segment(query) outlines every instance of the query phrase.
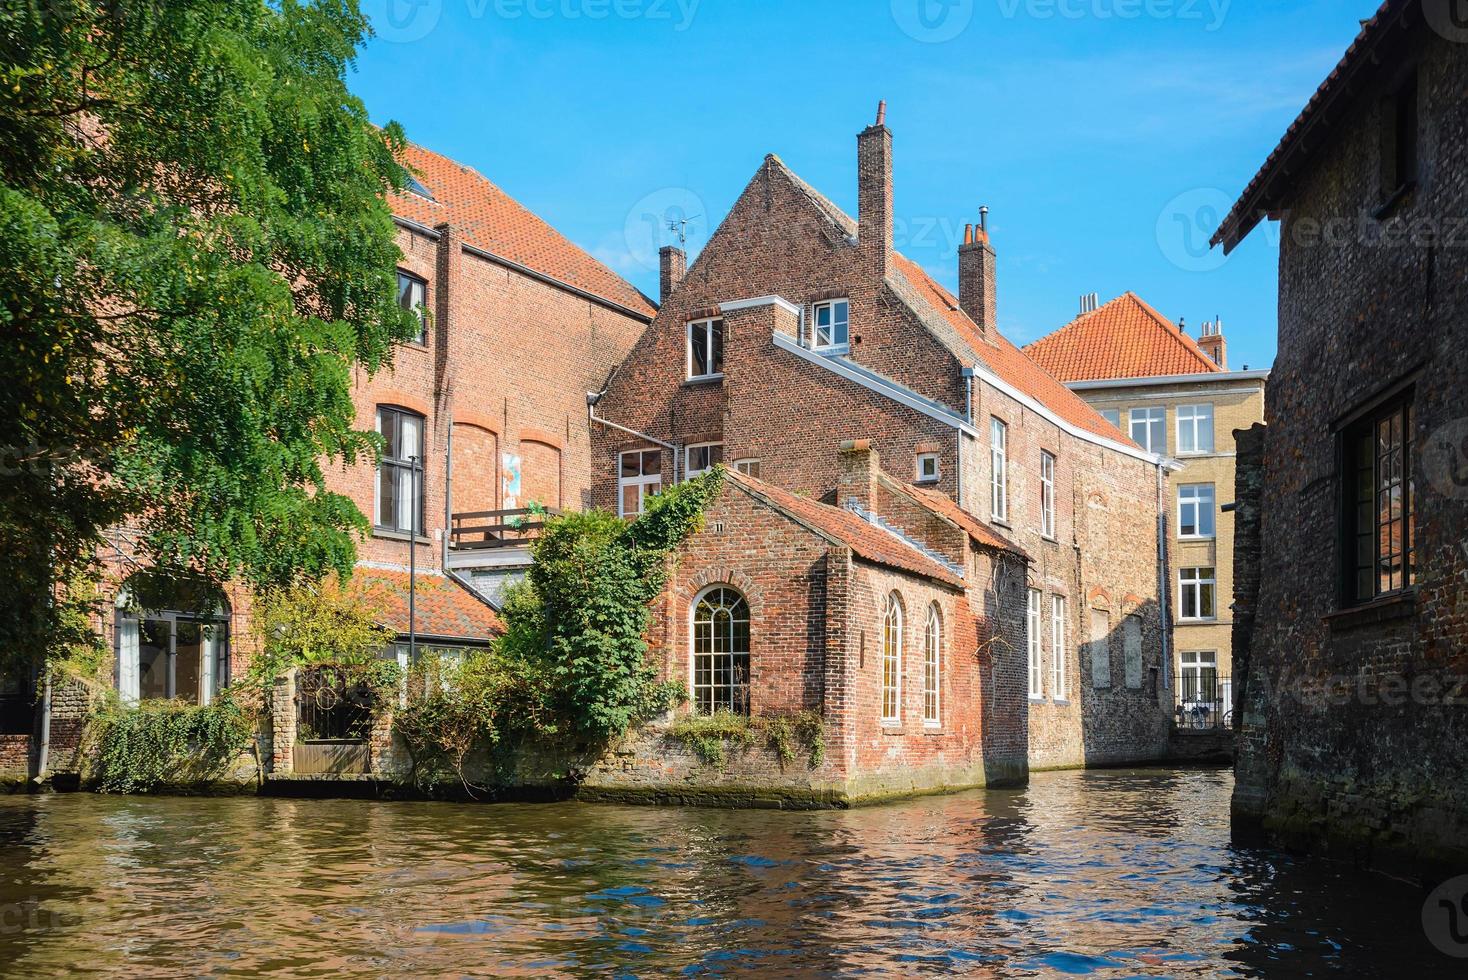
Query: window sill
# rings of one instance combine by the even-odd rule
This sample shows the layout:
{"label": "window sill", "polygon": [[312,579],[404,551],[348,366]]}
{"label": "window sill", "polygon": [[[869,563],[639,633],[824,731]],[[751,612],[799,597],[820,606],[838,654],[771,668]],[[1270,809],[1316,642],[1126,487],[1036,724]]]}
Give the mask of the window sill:
{"label": "window sill", "polygon": [[940,723],[929,723],[925,722],[923,726],[922,734],[928,736],[939,736],[947,734],[944,728]]}
{"label": "window sill", "polygon": [[996,526],[1001,527],[1007,530],[1012,530],[1012,529],[1006,518],[1002,518],[997,516],[991,516],[990,523]]}
{"label": "window sill", "polygon": [[907,734],[906,730],[901,722],[885,721],[881,723],[881,733],[884,735],[903,735]]}
{"label": "window sill", "polygon": [[1042,704],[1046,702],[1046,697],[1042,694],[1030,694],[1028,697],[1028,701],[1033,704]]}
{"label": "window sill", "polygon": [[1216,535],[1210,536],[1189,536],[1179,535],[1176,542],[1181,544],[1196,543],[1214,543],[1218,540]]}
{"label": "window sill", "polygon": [[409,340],[401,342],[399,347],[402,349],[412,350],[426,353],[430,352],[430,348],[426,341],[422,342]]}
{"label": "window sill", "polygon": [[1068,707],[1071,703],[1070,699],[1063,697],[1057,697],[1052,702],[1055,706],[1062,707]]}
{"label": "window sill", "polygon": [[[371,534],[375,538],[405,542],[411,541],[408,533],[386,528],[374,527]],[[422,545],[429,545],[433,542],[428,536],[418,535],[415,542]]]}
{"label": "window sill", "polygon": [[928,478],[920,478],[914,481],[914,485],[920,487],[927,487],[939,485],[941,481],[941,477],[930,477]]}
{"label": "window sill", "polygon": [[1177,621],[1177,625],[1216,625],[1220,622],[1216,617],[1208,618],[1184,618],[1180,617]]}
{"label": "window sill", "polygon": [[1380,598],[1361,605],[1344,609],[1325,615],[1322,620],[1329,625],[1332,632],[1341,632],[1414,617],[1416,613],[1416,589],[1407,591]]}
{"label": "window sill", "polygon": [[1040,536],[1043,541],[1054,544],[1059,544],[1058,539],[1055,535],[1042,533],[1041,531]]}
{"label": "window sill", "polygon": [[725,376],[722,372],[721,374],[699,376],[686,379],[682,382],[682,386],[687,387],[709,386],[722,384]]}
{"label": "window sill", "polygon": [[850,345],[832,345],[823,347],[811,346],[812,352],[823,356],[844,356],[850,353]]}

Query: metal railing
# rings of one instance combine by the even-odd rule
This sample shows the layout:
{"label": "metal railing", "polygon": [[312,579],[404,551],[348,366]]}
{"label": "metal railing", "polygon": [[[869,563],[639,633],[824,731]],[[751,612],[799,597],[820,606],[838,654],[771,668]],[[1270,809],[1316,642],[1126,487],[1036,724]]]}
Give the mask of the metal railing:
{"label": "metal railing", "polygon": [[450,543],[455,550],[476,550],[524,546],[537,538],[544,525],[545,518],[560,515],[560,510],[548,508],[540,509],[519,508],[505,510],[464,512],[451,514]]}
{"label": "metal railing", "polygon": [[301,669],[297,678],[298,740],[366,740],[370,735],[372,724],[373,692],[364,681],[354,679],[340,668],[325,666]]}
{"label": "metal railing", "polygon": [[1209,671],[1183,673],[1179,679],[1174,717],[1174,723],[1178,728],[1203,729],[1231,727],[1233,718],[1232,687],[1231,678]]}

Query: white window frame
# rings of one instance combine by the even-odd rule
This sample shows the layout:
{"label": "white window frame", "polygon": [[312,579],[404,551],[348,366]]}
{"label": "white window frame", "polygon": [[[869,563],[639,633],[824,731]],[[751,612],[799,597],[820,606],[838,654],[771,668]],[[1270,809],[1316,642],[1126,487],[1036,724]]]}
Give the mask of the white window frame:
{"label": "white window frame", "polygon": [[[933,452],[918,453],[916,459],[916,480],[921,483],[938,482],[941,478],[941,458],[939,453]],[[925,463],[931,463],[932,469],[931,475],[924,473]]]}
{"label": "white window frame", "polygon": [[[428,322],[426,303],[427,285],[425,278],[400,268],[397,272],[399,303],[403,309],[413,312],[419,323],[419,332],[412,342],[426,347]],[[418,294],[417,302],[413,302],[415,287]],[[407,295],[405,296],[404,283],[408,283]]]}
{"label": "white window frame", "polygon": [[[375,408],[376,431],[386,439],[384,428],[385,417],[391,418],[397,426],[396,438],[399,452],[406,448],[412,448],[406,455],[388,456],[386,446],[374,476],[373,526],[375,530],[411,535],[414,531],[421,536],[426,534],[425,481],[426,472],[424,455],[426,417],[417,412],[397,405],[383,404]],[[392,474],[398,510],[389,522],[382,521],[382,481],[385,472]],[[414,447],[404,447],[402,435],[404,421],[411,421],[416,428]],[[406,498],[408,513],[403,514]]]}
{"label": "white window frame", "polygon": [[1043,650],[1042,611],[1043,593],[1036,589],[1029,589],[1027,600],[1027,646],[1028,694],[1031,700],[1043,700]]}
{"label": "white window frame", "polygon": [[[723,340],[724,320],[718,317],[694,321],[687,323],[685,339],[685,372],[687,380],[703,380],[723,377]],[[693,339],[696,331],[704,331],[705,347],[708,362],[704,367],[708,369],[700,372],[695,370],[693,351]],[[719,326],[718,333],[717,357],[715,353],[715,324]]]}
{"label": "white window frame", "polygon": [[[1216,489],[1213,483],[1200,484],[1183,484],[1178,486],[1178,537],[1185,540],[1212,540],[1216,539],[1217,523]],[[1186,529],[1189,522],[1185,515],[1191,510],[1193,530],[1190,534]],[[1208,530],[1204,532],[1204,519],[1206,513]]]}
{"label": "white window frame", "polygon": [[[1149,406],[1129,409],[1128,418],[1128,436],[1136,443],[1148,451],[1161,455],[1166,455],[1166,406]],[[1139,424],[1145,427],[1146,439],[1138,438],[1137,431]]]}
{"label": "white window frame", "polygon": [[996,417],[991,417],[991,515],[993,520],[1007,524],[1008,518],[1007,467],[1007,423]]}
{"label": "white window frame", "polygon": [[1054,454],[1042,450],[1040,470],[1040,507],[1041,511],[1040,530],[1042,537],[1054,541],[1056,536],[1055,519],[1055,472],[1057,459]]}
{"label": "white window frame", "polygon": [[[624,518],[634,518],[641,515],[645,510],[648,497],[660,492],[663,484],[662,478],[661,449],[655,448],[644,448],[624,451],[618,454],[618,515]],[[642,472],[641,456],[646,453],[658,453],[660,461],[658,473],[649,475]],[[639,509],[635,512],[628,512],[625,507],[625,496],[624,489],[633,486],[639,487],[638,496]],[[635,455],[639,457],[639,475],[632,477],[623,475],[623,458],[628,455]],[[650,493],[647,487],[656,487]]]}
{"label": "white window frame", "polygon": [[[713,467],[722,463],[722,454],[723,442],[708,442],[704,443],[691,444],[685,447],[685,479],[691,479],[709,472]],[[719,449],[719,458],[716,460],[709,458],[708,465],[701,468],[695,468],[693,460],[694,450],[709,449]],[[710,453],[710,457],[714,454]]]}
{"label": "white window frame", "polygon": [[[825,353],[841,353],[849,351],[850,325],[850,301],[844,297],[813,303],[810,324],[810,341],[812,350]],[[830,337],[827,343],[822,344],[818,335],[820,315],[823,310],[829,310],[831,318],[829,327]],[[845,335],[843,339],[836,339],[838,325],[842,326]],[[842,314],[839,318],[838,311]]]}
{"label": "white window frame", "polygon": [[739,459],[734,461],[734,467],[737,472],[760,479],[761,462],[760,458],[751,457]]}
{"label": "white window frame", "polygon": [[[1179,620],[1185,622],[1211,622],[1217,620],[1218,598],[1217,575],[1216,567],[1199,566],[1179,569],[1179,599],[1178,610]],[[1204,586],[1211,587],[1212,609],[1207,615],[1203,614]],[[1197,615],[1189,615],[1187,611],[1190,605],[1195,609]],[[1190,604],[1190,593],[1194,594]]]}
{"label": "white window frame", "polygon": [[882,606],[881,691],[880,711],[882,725],[900,725],[902,712],[902,655],[904,610],[900,599],[895,591],[887,594]]}
{"label": "white window frame", "polygon": [[1215,450],[1214,404],[1210,403],[1178,405],[1175,422],[1178,456],[1205,455],[1212,454]]}
{"label": "white window frame", "polygon": [[[717,583],[700,591],[689,606],[689,641],[688,688],[693,709],[696,714],[709,714],[720,709],[744,715],[750,715],[752,647],[752,618],[747,598],[738,590],[726,583]],[[723,644],[728,649],[720,650],[714,631],[719,624],[720,612],[727,615],[727,635]],[[720,657],[727,662],[729,681],[727,685],[715,683]],[[714,693],[721,687],[728,687],[729,706],[718,704]],[[700,683],[700,657],[708,660],[707,682]],[[710,604],[709,619],[700,619],[700,608],[706,601]],[[745,642],[745,650],[735,649],[741,636]],[[700,643],[706,636],[708,649],[700,651]],[[741,665],[744,672],[741,679],[739,672]]]}
{"label": "white window frame", "polygon": [[941,726],[942,643],[942,618],[936,602],[929,605],[924,640],[923,722],[926,727],[935,728]]}
{"label": "white window frame", "polygon": [[1067,680],[1066,597],[1052,594],[1051,601],[1051,623],[1054,697],[1056,701],[1067,701]]}

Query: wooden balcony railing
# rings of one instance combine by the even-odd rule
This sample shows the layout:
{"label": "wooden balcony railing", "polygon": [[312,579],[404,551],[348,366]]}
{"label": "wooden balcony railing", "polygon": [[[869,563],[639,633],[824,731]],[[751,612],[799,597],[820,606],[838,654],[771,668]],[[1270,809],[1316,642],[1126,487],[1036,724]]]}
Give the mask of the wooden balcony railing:
{"label": "wooden balcony railing", "polygon": [[524,546],[539,536],[546,517],[559,515],[559,510],[547,508],[541,511],[520,508],[507,510],[454,513],[451,517],[450,539],[451,547],[457,550],[477,550]]}

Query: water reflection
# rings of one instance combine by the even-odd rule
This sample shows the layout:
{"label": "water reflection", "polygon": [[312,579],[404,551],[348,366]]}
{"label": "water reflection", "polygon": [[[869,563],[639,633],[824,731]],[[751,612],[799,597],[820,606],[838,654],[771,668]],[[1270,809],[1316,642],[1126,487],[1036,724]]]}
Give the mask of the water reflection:
{"label": "water reflection", "polygon": [[83,795],[0,798],[0,971],[34,976],[78,973],[356,975],[398,973],[476,976],[859,973],[1243,977],[1461,975],[1421,937],[1419,892],[1389,879],[1227,846],[1227,772],[1109,772],[1040,774],[1026,790],[965,794],[847,812],[791,813],[606,807],[585,805],[493,806],[348,801],[149,799]]}

